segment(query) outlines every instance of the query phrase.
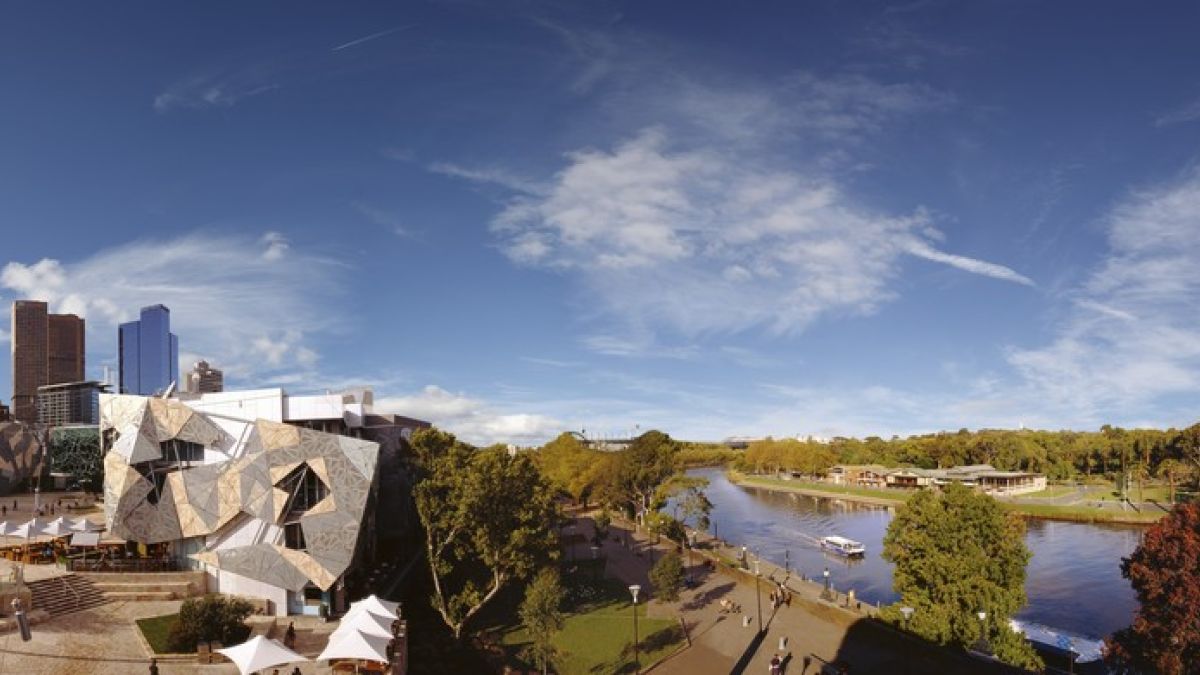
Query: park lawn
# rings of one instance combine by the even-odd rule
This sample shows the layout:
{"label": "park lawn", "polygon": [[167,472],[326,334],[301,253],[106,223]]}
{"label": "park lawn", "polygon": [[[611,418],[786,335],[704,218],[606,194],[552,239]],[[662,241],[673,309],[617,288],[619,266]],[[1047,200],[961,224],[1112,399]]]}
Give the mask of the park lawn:
{"label": "park lawn", "polygon": [[[586,573],[564,575],[563,584],[569,591],[563,629],[556,635],[555,645],[562,655],[554,661],[554,670],[561,675],[590,675],[594,673],[631,673],[635,671],[632,649],[633,615],[629,600],[629,591],[624,585],[612,579],[594,580]],[[643,670],[679,649],[683,639],[679,623],[673,619],[647,618],[645,603],[637,606],[640,653],[639,661]],[[533,664],[519,655],[530,640],[522,626],[516,625],[503,632],[501,641],[511,661],[532,669]]]}
{"label": "park lawn", "polygon": [[178,613],[168,615],[138,619],[136,623],[153,651],[157,654],[171,653],[168,647],[168,635],[171,628],[178,617]]}
{"label": "park lawn", "polygon": [[1021,498],[1055,498],[1078,492],[1082,486],[1064,485],[1051,485],[1041,491],[1020,495]]}
{"label": "park lawn", "polygon": [[1158,509],[1151,509],[1120,511],[1112,509],[1102,509],[1086,505],[1054,505],[1002,502],[1006,509],[1023,515],[1039,518],[1084,522],[1145,523],[1154,523],[1167,513]]}

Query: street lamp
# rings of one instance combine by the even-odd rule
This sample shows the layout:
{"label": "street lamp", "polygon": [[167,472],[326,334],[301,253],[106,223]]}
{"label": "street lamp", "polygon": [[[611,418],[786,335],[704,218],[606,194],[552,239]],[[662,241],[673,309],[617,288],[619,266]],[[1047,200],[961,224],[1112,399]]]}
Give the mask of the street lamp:
{"label": "street lamp", "polygon": [[761,601],[760,580],[761,576],[760,567],[760,560],[756,558],[754,562],[754,570],[756,586],[756,597],[758,616],[758,632],[760,635],[763,631],[762,616]]}
{"label": "street lamp", "polygon": [[821,597],[823,600],[830,601],[832,597],[830,590],[830,572],[827,566],[825,567],[823,572],[824,584],[824,589]]}
{"label": "street lamp", "polygon": [[633,647],[634,647],[635,669],[635,675],[640,674],[640,664],[638,646],[637,611],[636,609],[638,594],[641,587],[637,584],[628,586],[632,596],[634,636]]}
{"label": "street lamp", "polygon": [[785,578],[790,575],[790,551],[787,549],[785,549]]}
{"label": "street lamp", "polygon": [[980,638],[976,645],[976,650],[982,654],[987,655],[991,655],[991,649],[986,637],[986,626],[987,612],[982,610],[977,612],[977,616],[980,620],[981,632]]}

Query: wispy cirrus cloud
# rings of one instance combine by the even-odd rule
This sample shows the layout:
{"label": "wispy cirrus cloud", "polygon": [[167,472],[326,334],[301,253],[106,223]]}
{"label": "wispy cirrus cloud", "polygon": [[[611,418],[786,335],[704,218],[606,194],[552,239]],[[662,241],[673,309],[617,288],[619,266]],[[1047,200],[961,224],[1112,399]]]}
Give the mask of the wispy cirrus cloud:
{"label": "wispy cirrus cloud", "polygon": [[1008,358],[1030,389],[1025,398],[1062,411],[1062,417],[1082,423],[1099,423],[1136,415],[1142,419],[1159,419],[1166,423],[1179,423],[1195,417],[1195,410],[1171,399],[1200,389],[1200,331],[1193,317],[1200,303],[1200,206],[1200,172],[1193,171],[1165,184],[1132,192],[1106,215],[1109,253],[1087,280],[1071,292],[1072,303],[1058,329],[1056,339],[1046,346],[1012,349]]}
{"label": "wispy cirrus cloud", "polygon": [[135,318],[141,306],[162,302],[171,309],[173,330],[180,336],[180,350],[212,360],[234,380],[260,381],[286,369],[312,370],[320,359],[312,338],[335,331],[342,320],[336,304],[341,291],[342,266],[334,261],[293,248],[280,233],[270,232],[259,238],[198,233],[174,239],[142,240],[106,249],[76,262],[45,258],[35,262],[10,261],[0,269],[0,285],[17,297],[49,301],[53,311],[79,314],[88,320],[89,364],[111,363],[115,358],[116,324]]}
{"label": "wispy cirrus cloud", "polygon": [[1157,116],[1154,121],[1154,125],[1158,127],[1163,127],[1192,122],[1200,119],[1200,98],[1196,98]]}
{"label": "wispy cirrus cloud", "polygon": [[[610,316],[639,327],[669,327],[691,335],[764,326],[776,333],[796,333],[825,315],[871,313],[895,295],[891,285],[907,256],[917,256],[975,274],[1026,285],[1033,282],[1006,266],[937,250],[933,219],[921,208],[902,215],[883,214],[858,204],[828,176],[810,176],[788,168],[744,162],[742,157],[704,149],[675,149],[665,131],[648,129],[610,151],[588,150],[572,153],[545,196],[517,196],[497,216],[492,226],[509,258],[520,264],[551,269],[577,276]],[[606,344],[590,345],[608,353],[619,353]]]}
{"label": "wispy cirrus cloud", "polygon": [[414,25],[397,26],[348,41],[331,48],[331,52],[337,52],[363,44],[392,34],[410,29]]}
{"label": "wispy cirrus cloud", "polygon": [[231,108],[242,100],[280,89],[282,85],[274,81],[274,70],[266,66],[254,66],[243,68],[209,72],[184,78],[169,85],[154,97],[152,105],[155,111],[163,113],[178,109]]}

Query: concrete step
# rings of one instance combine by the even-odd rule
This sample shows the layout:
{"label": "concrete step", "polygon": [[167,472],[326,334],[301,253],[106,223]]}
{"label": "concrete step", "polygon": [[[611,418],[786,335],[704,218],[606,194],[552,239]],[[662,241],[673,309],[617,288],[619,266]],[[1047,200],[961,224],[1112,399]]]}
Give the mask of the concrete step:
{"label": "concrete step", "polygon": [[163,601],[179,599],[182,597],[173,591],[143,591],[139,590],[119,591],[109,591],[107,590],[102,592],[106,598],[113,601]]}
{"label": "concrete step", "polygon": [[98,606],[108,603],[109,599],[88,581],[72,574],[68,574],[27,583],[32,595],[31,601],[34,609],[44,610],[52,617]]}

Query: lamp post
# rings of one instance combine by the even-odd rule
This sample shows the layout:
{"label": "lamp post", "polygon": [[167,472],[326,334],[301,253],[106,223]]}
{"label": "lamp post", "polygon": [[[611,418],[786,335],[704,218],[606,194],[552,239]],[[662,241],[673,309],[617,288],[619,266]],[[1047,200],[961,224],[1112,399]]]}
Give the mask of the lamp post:
{"label": "lamp post", "polygon": [[790,576],[790,550],[785,549],[785,577]]}
{"label": "lamp post", "polygon": [[756,598],[758,617],[758,633],[761,634],[763,630],[762,617],[761,601],[760,580],[761,576],[760,567],[760,561],[756,558],[754,562],[754,570],[756,585]]}
{"label": "lamp post", "polygon": [[827,601],[831,601],[830,584],[830,572],[827,566],[825,567],[823,572],[824,584],[824,589],[821,598]]}
{"label": "lamp post", "polygon": [[640,585],[630,585],[629,587],[632,597],[634,635],[633,648],[634,646],[635,675],[640,673],[640,667],[638,643],[637,610],[636,610],[638,594],[640,590]]}
{"label": "lamp post", "polygon": [[[596,545],[592,545],[591,548],[593,561],[598,560],[598,554],[600,550],[600,547]],[[598,582],[601,574],[601,570],[600,566],[593,564],[594,574],[594,579]]]}
{"label": "lamp post", "polygon": [[980,621],[981,631],[980,638],[976,646],[976,650],[982,654],[987,655],[991,655],[991,649],[986,637],[986,626],[987,612],[982,610],[977,612],[977,616]]}

